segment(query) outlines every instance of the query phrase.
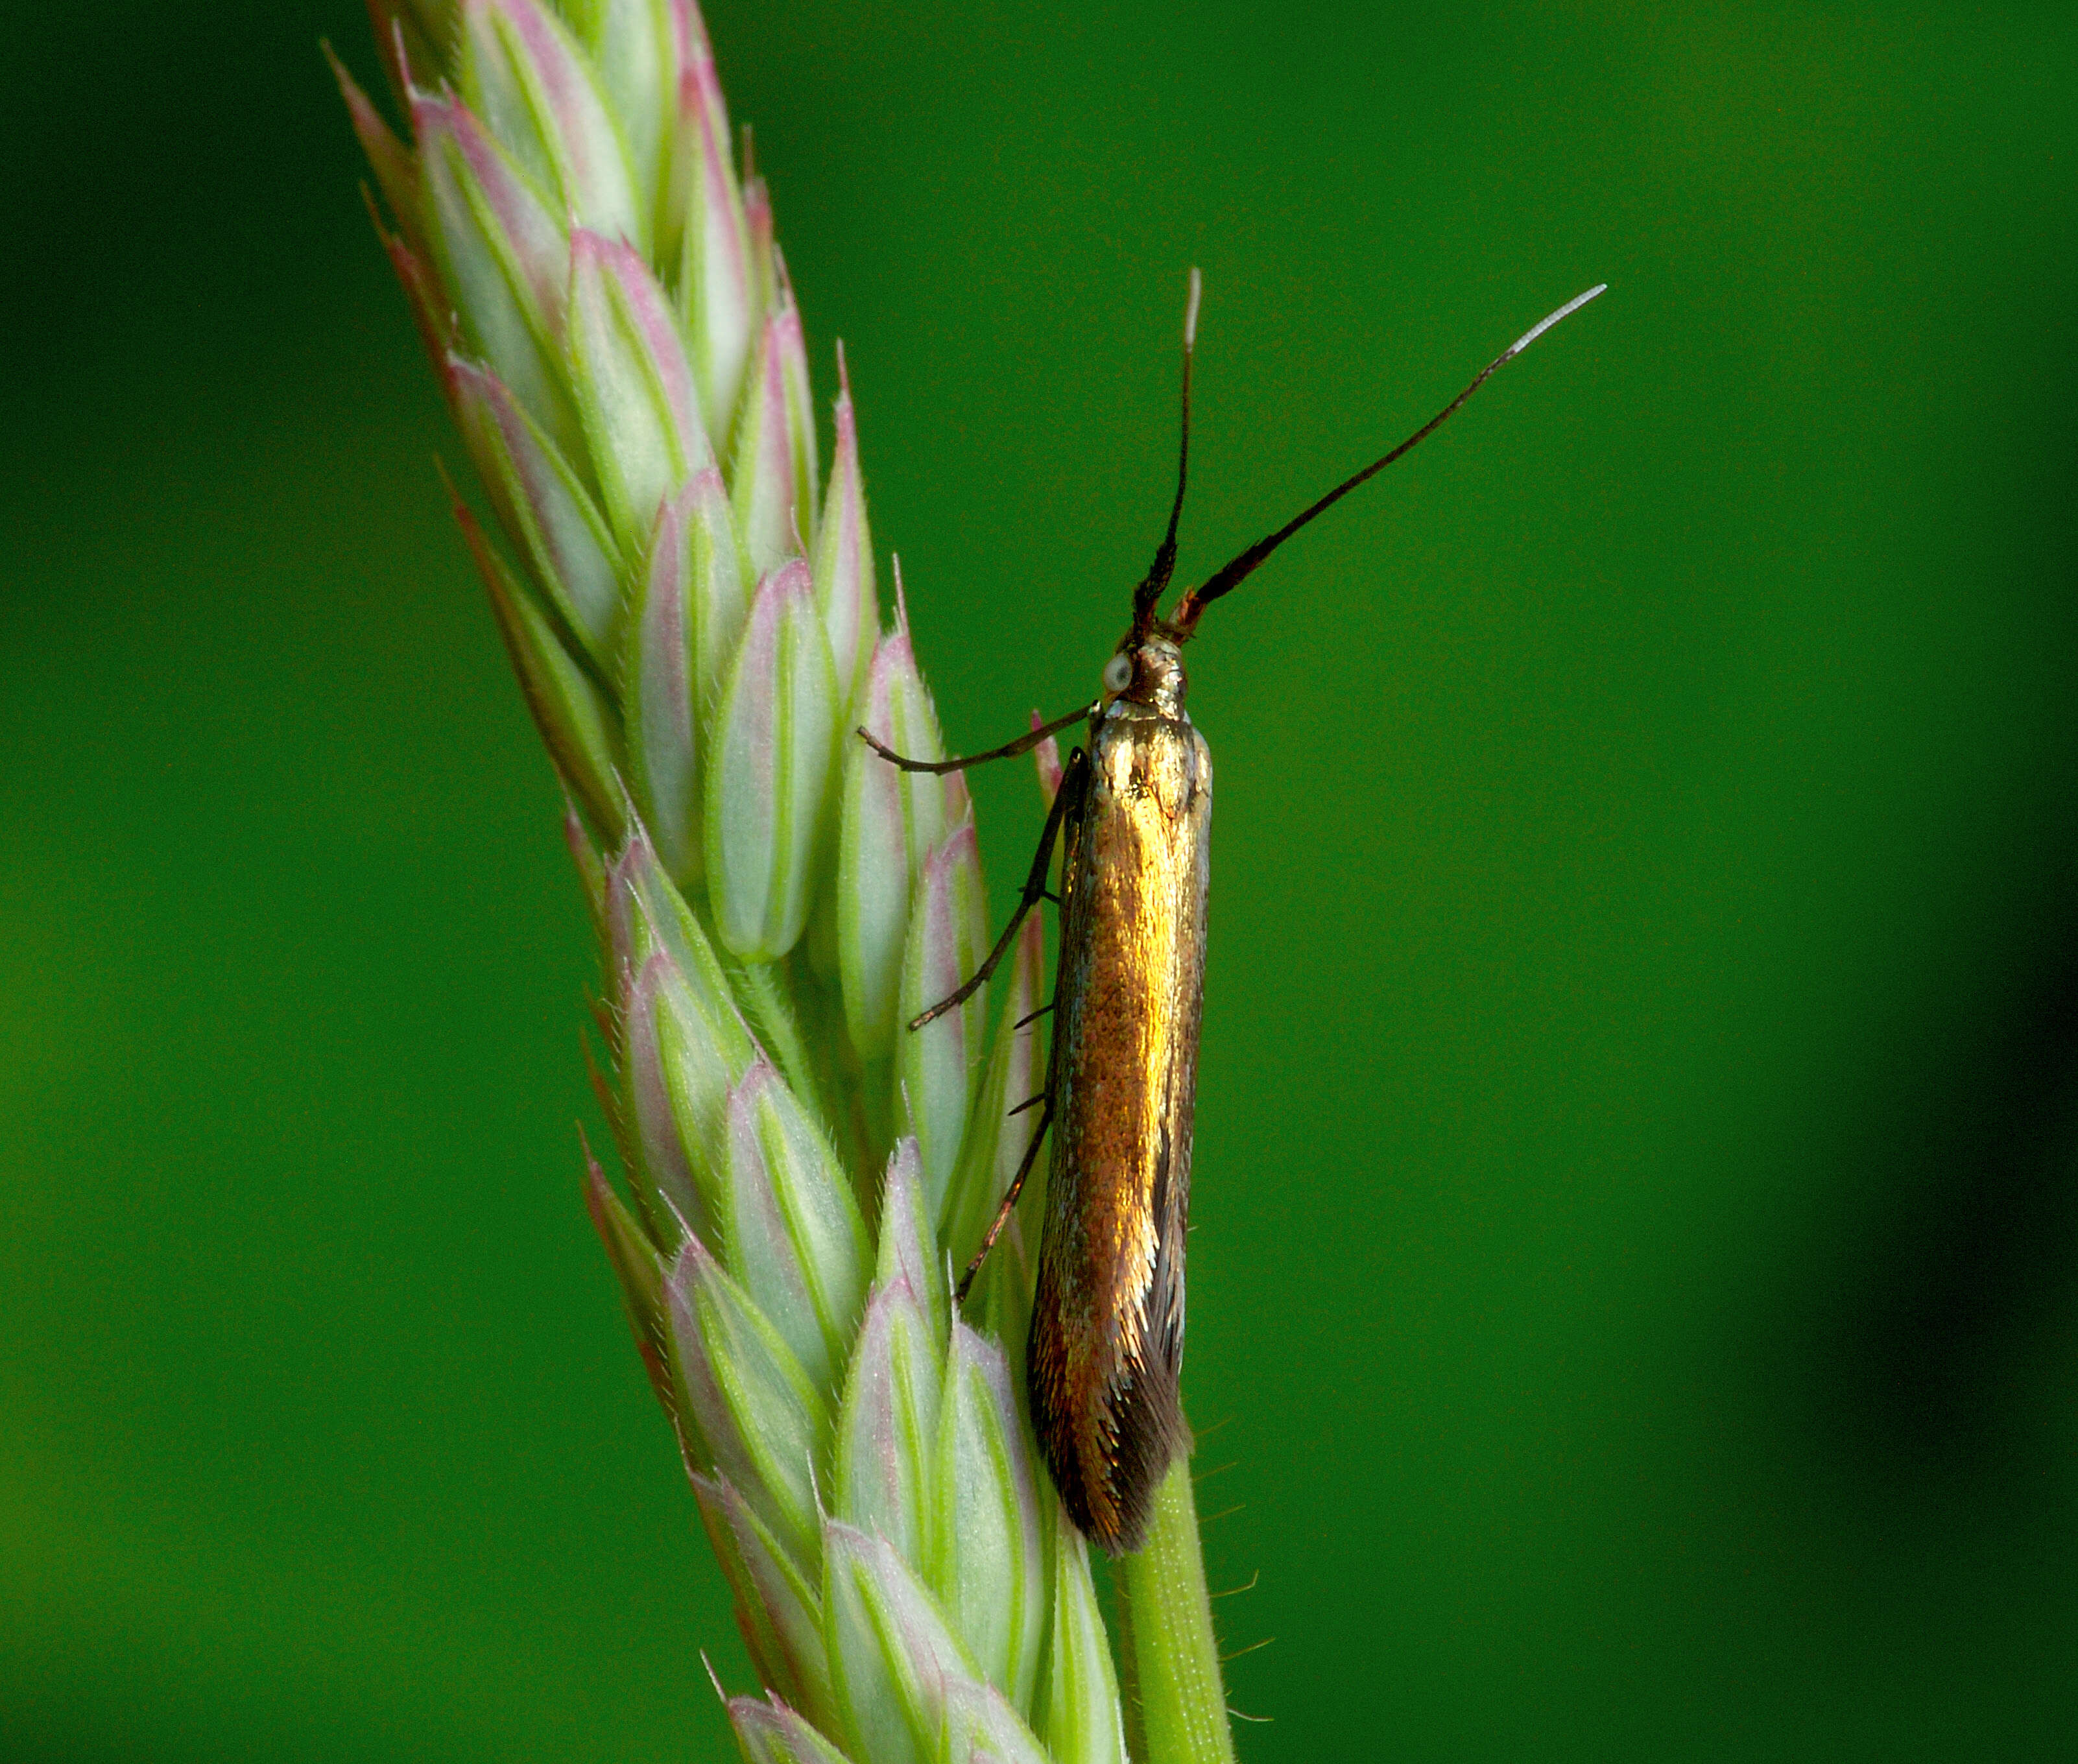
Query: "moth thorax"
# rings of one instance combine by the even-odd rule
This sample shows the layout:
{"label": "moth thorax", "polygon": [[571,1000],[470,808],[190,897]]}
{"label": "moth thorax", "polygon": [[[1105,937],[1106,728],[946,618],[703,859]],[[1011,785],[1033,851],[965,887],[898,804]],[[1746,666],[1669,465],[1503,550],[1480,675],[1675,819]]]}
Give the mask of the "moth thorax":
{"label": "moth thorax", "polygon": [[1181,717],[1187,691],[1187,681],[1178,646],[1167,638],[1157,635],[1147,637],[1116,654],[1104,683],[1108,692],[1129,703],[1145,706],[1165,717]]}

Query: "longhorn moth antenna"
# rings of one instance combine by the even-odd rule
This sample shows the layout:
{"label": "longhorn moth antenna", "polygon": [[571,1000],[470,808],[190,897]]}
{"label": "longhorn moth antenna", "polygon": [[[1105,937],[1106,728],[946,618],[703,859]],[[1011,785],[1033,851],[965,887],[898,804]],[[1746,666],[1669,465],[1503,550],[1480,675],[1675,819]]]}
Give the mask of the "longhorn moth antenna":
{"label": "longhorn moth antenna", "polygon": [[1183,332],[1183,350],[1180,405],[1180,435],[1176,489],[1166,533],[1149,572],[1134,595],[1134,630],[1143,637],[1154,624],[1155,607],[1171,579],[1176,556],[1179,527],[1187,483],[1191,377],[1196,327],[1202,291],[1201,272],[1195,265],[1190,272]]}
{"label": "longhorn moth antenna", "polygon": [[1501,366],[1521,353],[1546,332],[1606,290],[1608,284],[1596,284],[1542,319],[1483,368],[1446,407],[1386,454],[1342,482],[1280,528],[1244,551],[1180,601],[1170,623],[1180,638],[1191,636],[1204,607],[1235,588],[1285,541],[1345,496],[1412,449],[1456,413]]}

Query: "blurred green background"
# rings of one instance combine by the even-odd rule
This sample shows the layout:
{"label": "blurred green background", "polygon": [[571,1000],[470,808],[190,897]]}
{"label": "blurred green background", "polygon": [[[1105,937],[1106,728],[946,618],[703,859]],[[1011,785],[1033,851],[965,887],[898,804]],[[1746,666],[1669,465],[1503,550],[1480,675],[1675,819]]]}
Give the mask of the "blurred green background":
{"label": "blurred green background", "polygon": [[[1613,285],[1429,445],[1287,551],[1205,623],[1192,700],[1220,766],[1213,944],[1201,1082],[1189,1378],[1212,1574],[1229,1646],[1247,1759],[1930,1759],[2069,1757],[2078,1683],[2078,18],[2068,6],[958,6],[716,2],[708,14],[736,115],[754,123],[827,394],[832,341],[848,344],[879,546],[902,553],[919,646],[954,744],[973,748],[1091,690],[1164,512],[1183,272],[1208,278],[1187,572],[1207,570],[1425,416],[1531,319],[1596,279]],[[375,84],[365,19],[351,1],[57,4],[15,15],[0,70],[6,227],[0,534],[0,1758],[27,1760],[711,1759],[731,1752],[696,1650],[743,1682],[725,1601],[578,1199],[578,1027],[590,957],[549,779],[436,486],[432,456],[457,453],[356,196],[357,156],[315,46],[324,34]],[[976,783],[999,899],[1037,825],[1024,772]]]}

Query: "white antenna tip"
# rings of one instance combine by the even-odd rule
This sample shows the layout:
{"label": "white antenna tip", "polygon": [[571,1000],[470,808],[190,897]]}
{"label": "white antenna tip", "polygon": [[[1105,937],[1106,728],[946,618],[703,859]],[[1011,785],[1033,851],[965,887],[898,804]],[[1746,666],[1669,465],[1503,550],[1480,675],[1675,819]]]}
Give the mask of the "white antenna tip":
{"label": "white antenna tip", "polygon": [[1538,322],[1510,346],[1500,360],[1505,361],[1522,352],[1546,332],[1607,290],[1608,283],[1596,285],[1569,301]]}
{"label": "white antenna tip", "polygon": [[1184,329],[1184,339],[1186,349],[1194,349],[1202,291],[1202,272],[1195,265],[1190,270]]}

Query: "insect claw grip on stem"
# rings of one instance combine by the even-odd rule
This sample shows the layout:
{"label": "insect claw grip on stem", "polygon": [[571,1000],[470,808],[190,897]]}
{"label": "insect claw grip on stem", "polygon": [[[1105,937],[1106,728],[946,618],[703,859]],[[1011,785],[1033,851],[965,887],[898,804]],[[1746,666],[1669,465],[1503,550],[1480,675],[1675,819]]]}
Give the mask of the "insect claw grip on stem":
{"label": "insect claw grip on stem", "polygon": [[1040,1146],[1046,1135],[1052,1117],[1051,1097],[1043,1093],[1039,1100],[1046,1103],[1018,1170],[981,1244],[961,1278],[954,1295],[960,1303],[964,1304],[972,1285],[1008,1220],[1035,1162]]}
{"label": "insect claw grip on stem", "polygon": [[1087,764],[1081,749],[1073,751],[1064,774],[1063,784],[1050,811],[1035,858],[1017,906],[999,939],[974,974],[958,990],[912,1020],[908,1026],[912,1032],[963,1003],[988,981],[1008,951],[1026,915],[1041,899],[1049,898],[1045,883],[1054,846],[1063,821],[1077,793],[1077,784]]}
{"label": "insect claw grip on stem", "polygon": [[1079,721],[1088,719],[1102,706],[1100,701],[1074,710],[1002,746],[980,753],[938,761],[923,761],[900,755],[883,743],[862,725],[856,729],[857,735],[885,760],[907,772],[939,774],[958,773],[974,765],[1026,753],[1047,738]]}

